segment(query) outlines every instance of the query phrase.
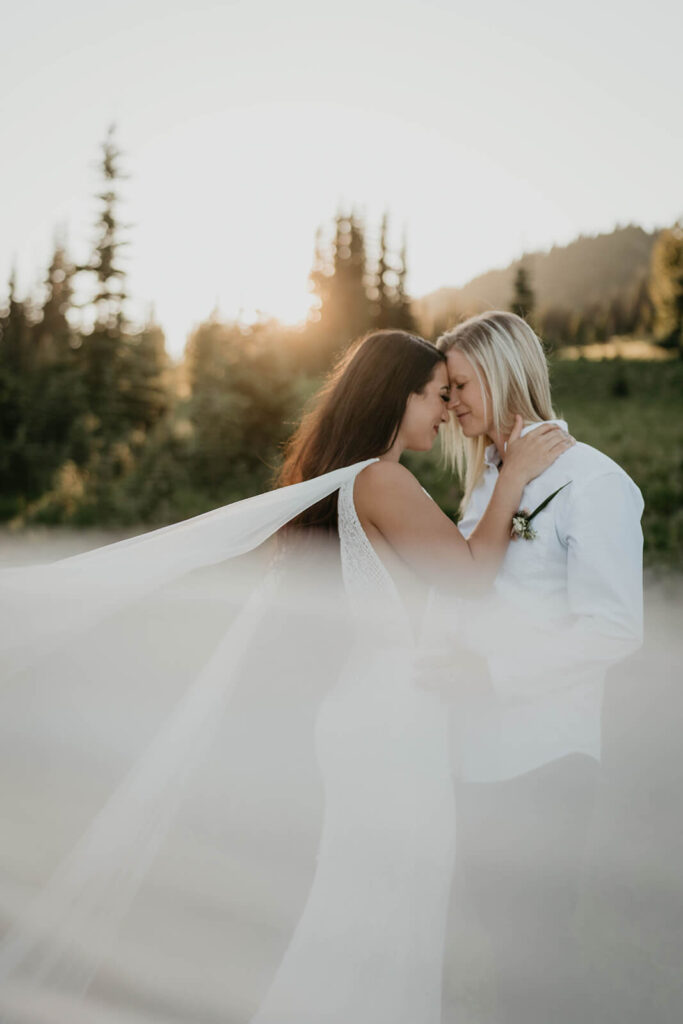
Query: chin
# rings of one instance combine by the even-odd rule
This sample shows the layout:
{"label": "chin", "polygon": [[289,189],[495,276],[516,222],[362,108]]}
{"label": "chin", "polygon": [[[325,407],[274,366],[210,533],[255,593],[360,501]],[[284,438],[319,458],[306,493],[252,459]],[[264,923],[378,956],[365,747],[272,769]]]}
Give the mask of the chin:
{"label": "chin", "polygon": [[415,452],[424,452],[429,451],[432,449],[437,438],[432,436],[430,439],[419,442],[412,443],[406,446],[406,449]]}

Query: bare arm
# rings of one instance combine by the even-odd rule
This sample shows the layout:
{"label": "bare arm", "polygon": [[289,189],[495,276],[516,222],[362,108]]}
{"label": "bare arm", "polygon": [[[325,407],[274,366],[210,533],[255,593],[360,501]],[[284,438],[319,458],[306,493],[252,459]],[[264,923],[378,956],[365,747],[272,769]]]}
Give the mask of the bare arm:
{"label": "bare arm", "polygon": [[540,427],[519,440],[520,423],[511,436],[508,454],[486,511],[472,536],[466,541],[455,525],[425,493],[409,470],[397,463],[382,460],[362,471],[358,476],[354,493],[357,510],[362,522],[375,528],[403,561],[420,577],[442,587],[452,587],[457,580],[458,591],[480,591],[490,586],[500,567],[509,543],[512,516],[518,509],[524,486],[547,467],[574,442],[555,426]]}

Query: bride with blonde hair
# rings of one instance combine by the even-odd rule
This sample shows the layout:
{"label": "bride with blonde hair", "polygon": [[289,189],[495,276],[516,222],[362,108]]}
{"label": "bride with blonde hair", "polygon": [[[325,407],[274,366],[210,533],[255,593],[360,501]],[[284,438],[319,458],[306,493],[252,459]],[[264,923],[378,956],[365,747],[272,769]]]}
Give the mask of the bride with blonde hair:
{"label": "bride with blonde hair", "polygon": [[458,366],[470,374],[468,382],[452,380],[453,399],[463,405],[471,395],[476,397],[477,407],[481,403],[479,418],[468,409],[455,407],[455,429],[446,431],[443,440],[449,463],[458,471],[464,483],[463,507],[467,506],[484,470],[486,446],[493,441],[500,442],[499,451],[504,447],[504,438],[512,432],[515,416],[520,415],[524,424],[555,420],[546,358],[539,338],[524,319],[512,313],[495,311],[470,318],[440,336],[437,342],[438,349],[446,354],[453,377]]}
{"label": "bride with blonde hair", "polygon": [[[497,1021],[513,1024],[547,1021],[563,1024],[594,1018],[595,1007],[588,1007],[585,965],[575,927],[581,879],[601,759],[603,690],[607,670],[639,647],[642,641],[642,495],[623,469],[599,450],[579,441],[525,486],[513,527],[517,537],[500,562],[478,645],[486,664],[487,688],[468,712],[460,705],[460,782],[457,790],[460,887],[491,945],[498,1002]],[[446,355],[451,390],[451,421],[444,436],[449,457],[465,484],[459,527],[463,537],[474,537],[508,463],[511,432],[521,418],[523,440],[552,425],[569,429],[553,410],[547,362],[538,336],[522,318],[506,311],[488,311],[458,324],[439,338],[436,347]]]}

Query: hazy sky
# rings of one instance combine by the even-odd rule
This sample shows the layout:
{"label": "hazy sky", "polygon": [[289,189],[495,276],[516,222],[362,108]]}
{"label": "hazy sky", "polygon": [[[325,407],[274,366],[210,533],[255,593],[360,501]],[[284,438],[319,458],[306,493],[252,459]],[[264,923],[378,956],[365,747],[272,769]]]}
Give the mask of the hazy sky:
{"label": "hazy sky", "polygon": [[217,306],[226,317],[256,308],[292,321],[305,315],[315,229],[330,221],[340,204],[353,204],[366,215],[373,237],[383,210],[389,209],[394,241],[407,230],[410,291],[415,295],[458,283],[533,249],[634,221],[649,227],[670,223],[683,213],[680,49],[683,27],[680,3],[578,0],[562,6],[544,0],[467,3],[432,0],[347,0],[342,4],[314,0],[192,0],[121,0],[112,6],[85,0],[23,0],[22,4],[2,1],[0,243],[0,297],[14,261],[22,292],[43,277],[56,227],[64,227],[74,257],[86,258],[94,230],[97,150],[110,121],[116,120],[128,172],[122,216],[132,225],[126,261],[135,313],[153,303],[173,353],[181,351],[188,330]]}

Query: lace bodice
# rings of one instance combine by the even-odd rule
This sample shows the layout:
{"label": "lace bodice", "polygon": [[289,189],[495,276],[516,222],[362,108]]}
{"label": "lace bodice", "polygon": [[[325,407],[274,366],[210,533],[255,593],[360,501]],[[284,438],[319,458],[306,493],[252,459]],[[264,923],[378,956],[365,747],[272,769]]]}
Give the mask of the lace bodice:
{"label": "lace bodice", "polygon": [[356,607],[369,601],[388,602],[393,606],[403,607],[395,583],[373,547],[361,525],[356,510],[353,495],[355,478],[345,482],[339,489],[338,504],[338,528],[340,544],[342,572],[345,588],[352,605]]}

